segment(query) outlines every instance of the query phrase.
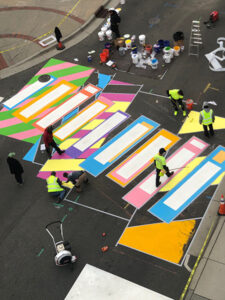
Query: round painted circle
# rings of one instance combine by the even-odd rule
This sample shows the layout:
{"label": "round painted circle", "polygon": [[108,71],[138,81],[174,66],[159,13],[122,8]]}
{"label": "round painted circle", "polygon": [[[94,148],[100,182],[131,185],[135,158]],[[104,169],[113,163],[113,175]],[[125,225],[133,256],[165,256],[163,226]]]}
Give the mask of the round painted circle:
{"label": "round painted circle", "polygon": [[38,78],[38,81],[43,82],[48,82],[50,79],[51,78],[50,75],[46,74],[42,75]]}

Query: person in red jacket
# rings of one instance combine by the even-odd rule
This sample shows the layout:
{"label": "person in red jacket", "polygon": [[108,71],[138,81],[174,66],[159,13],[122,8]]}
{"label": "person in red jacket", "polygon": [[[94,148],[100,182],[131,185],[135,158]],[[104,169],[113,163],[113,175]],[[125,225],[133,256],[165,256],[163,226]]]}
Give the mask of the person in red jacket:
{"label": "person in red jacket", "polygon": [[57,145],[53,138],[53,132],[52,134],[53,128],[52,124],[51,126],[47,127],[44,132],[43,137],[44,143],[46,148],[46,152],[47,152],[49,158],[51,158],[51,146],[56,150],[59,155],[63,154],[65,151],[66,150],[61,150]]}

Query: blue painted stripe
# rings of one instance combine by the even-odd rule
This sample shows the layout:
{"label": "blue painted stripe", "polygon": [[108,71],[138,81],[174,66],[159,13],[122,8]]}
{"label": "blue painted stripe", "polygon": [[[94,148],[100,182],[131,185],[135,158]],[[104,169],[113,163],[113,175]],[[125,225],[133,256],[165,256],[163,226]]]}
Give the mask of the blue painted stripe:
{"label": "blue painted stripe", "polygon": [[[176,217],[186,208],[199,196],[204,192],[221,173],[225,171],[225,161],[220,163],[214,160],[214,158],[220,151],[225,152],[225,147],[219,146],[206,158],[191,172],[180,182],[154,205],[147,211],[149,212],[164,222],[169,223]],[[209,175],[209,179],[197,190],[192,193],[182,205],[178,208],[176,210],[167,205],[166,205],[165,201],[171,196],[175,194],[179,188],[183,186],[183,184],[185,188],[185,183],[203,167],[208,163],[210,163],[220,168],[213,175]],[[190,190],[188,186],[187,185],[187,190]]]}
{"label": "blue painted stripe", "polygon": [[[94,153],[90,156],[83,162],[79,165],[91,174],[96,177],[97,176],[111,165],[116,161],[123,155],[129,151],[131,149],[137,144],[140,142],[157,128],[159,127],[159,124],[144,116],[140,116],[140,117],[133,122],[133,123],[128,126],[122,131]],[[120,138],[135,126],[143,122],[147,122],[146,123],[152,126],[152,129],[150,130],[136,142],[122,152],[116,157],[111,161],[104,164],[101,164],[99,161],[95,160],[95,157]]]}
{"label": "blue painted stripe", "polygon": [[[101,88],[103,90],[107,85],[110,81],[111,79],[111,75],[108,75],[100,73],[98,75],[98,82],[97,87]],[[97,99],[102,92],[101,90],[100,92],[96,94],[95,99]]]}
{"label": "blue painted stripe", "polygon": [[[18,106],[19,104],[23,103],[23,102],[31,97],[40,91],[45,88],[50,84],[52,84],[55,80],[56,82],[57,78],[51,75],[51,77],[50,75],[51,79],[53,79],[52,81],[48,82],[41,88],[37,90],[33,93],[31,94],[27,97],[22,100],[18,103],[12,107],[9,107],[3,103],[5,108],[8,108],[6,109],[11,110]],[[8,101],[7,99],[6,101]]]}
{"label": "blue painted stripe", "polygon": [[30,149],[23,158],[23,160],[29,161],[32,162],[34,161],[36,153],[37,153],[37,149],[39,145],[41,137]]}

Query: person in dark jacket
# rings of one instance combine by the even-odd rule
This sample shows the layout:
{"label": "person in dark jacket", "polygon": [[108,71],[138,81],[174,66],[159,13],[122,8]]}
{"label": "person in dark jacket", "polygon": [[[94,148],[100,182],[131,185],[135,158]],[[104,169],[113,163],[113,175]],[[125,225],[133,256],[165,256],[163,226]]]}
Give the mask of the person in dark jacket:
{"label": "person in dark jacket", "polygon": [[7,160],[8,166],[9,164],[10,173],[15,175],[15,178],[18,184],[22,185],[23,183],[22,174],[24,171],[22,166],[18,160],[12,157],[16,155],[14,154],[16,153],[12,152],[8,154]]}
{"label": "person in dark jacket", "polygon": [[63,154],[65,151],[66,150],[61,150],[57,145],[53,138],[53,132],[52,134],[53,128],[52,124],[51,126],[47,127],[44,132],[43,137],[44,143],[46,148],[46,152],[47,152],[49,158],[51,158],[51,146],[56,150],[59,155]]}
{"label": "person in dark jacket", "polygon": [[119,24],[121,20],[117,12],[113,9],[109,9],[110,19],[111,25],[111,29],[114,34],[115,34],[116,38],[120,37],[120,34],[118,24]]}
{"label": "person in dark jacket", "polygon": [[68,180],[65,182],[71,182],[75,185],[77,193],[82,191],[81,186],[81,185],[83,182],[87,184],[89,180],[88,181],[87,174],[85,171],[74,171],[70,173],[69,174],[65,172],[63,175]]}

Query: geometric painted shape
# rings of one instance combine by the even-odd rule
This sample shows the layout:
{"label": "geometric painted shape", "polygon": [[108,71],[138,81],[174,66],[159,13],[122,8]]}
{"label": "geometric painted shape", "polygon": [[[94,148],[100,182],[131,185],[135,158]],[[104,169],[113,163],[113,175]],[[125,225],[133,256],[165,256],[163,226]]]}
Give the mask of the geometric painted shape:
{"label": "geometric painted shape", "polygon": [[66,139],[68,137],[76,131],[92,120],[97,116],[99,115],[109,107],[114,104],[109,100],[100,96],[99,99],[96,100],[82,110],[73,118],[64,124],[55,131],[54,132],[54,136],[59,139],[62,140]]}
{"label": "geometric painted shape", "polygon": [[123,187],[124,187],[128,184],[141,173],[147,168],[151,165],[154,160],[154,157],[158,152],[160,148],[166,148],[167,150],[173,146],[180,138],[177,136],[164,129],[162,129],[128,157],[111,171],[106,175],[111,179]]}
{"label": "geometric painted shape", "polygon": [[220,184],[220,183],[222,180],[225,174],[225,172],[224,172],[214,181],[213,181],[211,185],[216,185]]}
{"label": "geometric painted shape", "polygon": [[[155,171],[153,171],[137,185],[123,197],[123,199],[139,209],[157,193],[170,179],[165,175],[160,178],[161,184],[157,189],[155,184],[156,180],[156,175]],[[174,153],[167,159],[167,165],[169,169],[174,171],[173,177],[185,167],[191,161],[209,146],[208,144],[195,137],[192,137]]]}
{"label": "geometric painted shape", "polygon": [[[107,111],[108,112],[114,113],[119,110],[123,112],[125,112],[128,108],[130,106],[130,102],[125,102],[119,101],[121,102],[114,102],[113,101],[114,105],[110,107]],[[110,98],[109,100],[111,101]]]}
{"label": "geometric painted shape", "polygon": [[26,154],[23,158],[23,160],[29,161],[32,162],[34,161],[37,151],[40,141],[40,138],[31,148]]}
{"label": "geometric painted shape", "polygon": [[144,116],[141,116],[133,122],[99,149],[93,154],[86,159],[81,165],[84,169],[94,176],[97,176],[117,160],[123,155],[131,149],[138,143],[142,141],[145,137],[155,130],[159,125],[159,124],[151,120]]}
{"label": "geometric painted shape", "polygon": [[[98,81],[97,86],[102,89],[104,89],[107,85],[111,79],[111,75],[101,74],[103,73],[98,73]],[[101,93],[100,91],[96,96],[97,99]]]}
{"label": "geometric painted shape", "polygon": [[77,88],[76,87],[76,86],[68,82],[62,80],[59,83],[54,86],[49,90],[45,92],[17,110],[16,111],[13,115],[18,118],[25,122],[28,122],[45,110],[53,105],[70,93]]}
{"label": "geometric painted shape", "polygon": [[139,299],[164,300],[172,300],[172,299],[151,290],[147,288],[143,287],[125,279],[110,273],[88,264],[86,264],[65,298],[65,300],[88,300],[92,299],[105,300],[109,299],[114,300],[125,299],[134,300]]}
{"label": "geometric painted shape", "polygon": [[104,118],[102,119],[96,119],[98,118],[94,119],[88,123],[84,126],[83,125],[82,130],[86,130],[91,131],[93,130],[98,126],[104,122]]}
{"label": "geometric painted shape", "polygon": [[61,143],[59,146],[61,150],[66,150],[71,147],[74,143],[75,143],[80,139],[75,138],[71,138],[69,139],[68,139]]}
{"label": "geometric painted shape", "polygon": [[[197,132],[201,132],[203,131],[203,127],[200,123],[199,125],[199,117],[200,113],[195,111],[191,111],[188,116],[185,120],[179,132],[179,134],[184,134]],[[225,129],[225,118],[215,116],[215,121],[213,124],[213,126],[214,130]]]}
{"label": "geometric painted shape", "polygon": [[7,109],[11,109],[10,110],[14,108],[36,93],[37,92],[38,92],[51,83],[52,83],[57,79],[55,78],[56,77],[50,76],[49,80],[45,82],[42,82],[38,80],[32,84],[23,89],[6,101],[5,100],[4,105]]}
{"label": "geometric painted shape", "polygon": [[66,151],[67,154],[72,157],[75,158],[79,157],[81,154],[95,144],[102,138],[107,134],[108,134],[126,120],[131,116],[119,111],[117,112],[107,119],[93,130],[82,138]]}
{"label": "geometric painted shape", "polygon": [[182,220],[171,222],[170,224],[162,223],[158,223],[152,224],[127,227],[121,237],[118,243],[119,244],[150,255],[163,260],[176,264],[182,264],[182,259],[185,253],[185,247],[188,243],[192,236],[196,224],[196,220]]}
{"label": "geometric painted shape", "polygon": [[219,163],[223,163],[225,159],[225,152],[223,151],[219,151],[221,152],[217,153],[215,157],[213,157],[213,161],[214,160]]}
{"label": "geometric painted shape", "polygon": [[126,82],[124,82],[115,80],[111,80],[109,84],[110,85],[127,85],[132,86],[134,85]]}
{"label": "geometric painted shape", "polygon": [[84,169],[79,166],[82,161],[83,163],[83,159],[75,159],[77,160],[71,159],[50,159],[52,160],[47,160],[47,161],[40,171],[40,172],[51,171],[62,171],[66,170],[71,171],[82,170]]}
{"label": "geometric painted shape", "polygon": [[219,146],[205,159],[185,178],[174,188],[170,191],[163,197],[152,207],[148,211],[155,216],[165,222],[169,223],[176,217],[188,206],[207,188],[221,173],[225,171],[225,160],[221,164],[214,160],[214,158],[220,151],[225,151],[225,147]]}

